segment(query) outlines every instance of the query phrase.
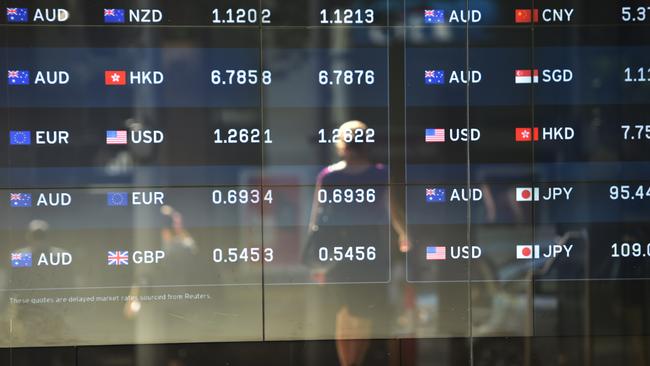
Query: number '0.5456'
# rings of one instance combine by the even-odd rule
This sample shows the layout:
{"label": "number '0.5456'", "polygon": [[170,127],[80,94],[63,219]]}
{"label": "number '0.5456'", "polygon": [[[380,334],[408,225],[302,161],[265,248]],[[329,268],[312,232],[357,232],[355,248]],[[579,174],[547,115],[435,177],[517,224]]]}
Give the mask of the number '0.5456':
{"label": "number '0.5456'", "polygon": [[374,261],[376,258],[376,248],[373,246],[351,246],[347,247],[341,246],[335,246],[331,248],[325,247],[320,247],[318,251],[318,257],[319,261],[324,262],[359,261]]}

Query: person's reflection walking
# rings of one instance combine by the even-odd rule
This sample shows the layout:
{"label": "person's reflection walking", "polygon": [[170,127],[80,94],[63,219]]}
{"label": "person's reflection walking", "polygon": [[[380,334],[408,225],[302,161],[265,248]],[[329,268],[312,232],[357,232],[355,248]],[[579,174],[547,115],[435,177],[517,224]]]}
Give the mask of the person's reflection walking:
{"label": "person's reflection walking", "polygon": [[[153,267],[149,270],[136,274],[134,284],[129,295],[131,300],[127,302],[124,309],[124,313],[127,318],[133,318],[140,312],[142,305],[140,301],[136,300],[141,293],[140,288],[155,283],[159,283],[171,285],[184,284],[190,284],[192,280],[197,280],[194,262],[198,249],[195,240],[185,228],[183,221],[183,217],[181,213],[169,205],[165,205],[161,207],[162,225],[160,232],[161,247],[165,254],[165,267]],[[170,271],[169,268],[183,268],[182,274],[175,271]]]}
{"label": "person's reflection walking", "polygon": [[[322,170],[317,179],[309,226],[309,237],[304,254],[305,260],[313,265],[318,255],[318,247],[330,245],[360,245],[360,243],[384,243],[388,240],[384,225],[390,216],[387,210],[396,206],[388,204],[389,195],[386,184],[388,179],[387,170],[383,164],[374,163],[371,159],[367,143],[344,137],[366,136],[367,126],[363,122],[355,120],[346,122],[339,127],[339,139],[335,147],[340,161]],[[370,348],[373,325],[377,319],[386,318],[389,307],[385,286],[370,284],[347,284],[336,288],[338,297],[335,301],[336,310],[335,321],[335,331],[337,354],[341,366],[363,365]],[[340,261],[324,267],[319,262],[313,271],[313,279],[320,283],[348,283],[361,272],[369,278],[383,278],[387,269],[367,263],[348,261]],[[371,186],[376,189],[376,201],[384,205],[381,209],[377,209],[377,205],[366,202],[351,204],[336,204],[322,203],[317,196],[320,188],[359,187]],[[392,220],[393,227],[399,235],[401,242],[407,243],[404,227],[400,220]],[[374,223],[371,225],[354,225],[360,221]],[[393,218],[403,217],[403,215],[394,214]]]}

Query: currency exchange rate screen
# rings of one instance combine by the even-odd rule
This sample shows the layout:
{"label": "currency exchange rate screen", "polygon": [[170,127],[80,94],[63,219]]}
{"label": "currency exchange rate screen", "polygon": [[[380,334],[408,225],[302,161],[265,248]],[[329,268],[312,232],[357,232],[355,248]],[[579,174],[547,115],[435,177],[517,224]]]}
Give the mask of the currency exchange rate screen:
{"label": "currency exchange rate screen", "polygon": [[647,333],[650,263],[650,2],[646,0],[569,0],[303,0],[153,1],[7,0],[2,2],[0,69],[7,74],[0,95],[0,347],[63,345],[378,338],[629,336]]}

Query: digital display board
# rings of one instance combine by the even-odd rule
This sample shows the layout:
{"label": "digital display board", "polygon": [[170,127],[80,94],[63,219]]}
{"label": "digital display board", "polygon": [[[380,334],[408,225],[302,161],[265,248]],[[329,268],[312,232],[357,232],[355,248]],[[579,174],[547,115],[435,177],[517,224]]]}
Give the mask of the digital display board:
{"label": "digital display board", "polygon": [[650,23],[650,2],[562,0],[534,1],[369,0],[89,1],[8,0],[3,2],[1,68],[8,73],[0,92],[0,165],[0,295],[0,347],[334,339],[597,335],[633,336],[646,333],[623,314],[630,309],[645,314],[650,272]]}

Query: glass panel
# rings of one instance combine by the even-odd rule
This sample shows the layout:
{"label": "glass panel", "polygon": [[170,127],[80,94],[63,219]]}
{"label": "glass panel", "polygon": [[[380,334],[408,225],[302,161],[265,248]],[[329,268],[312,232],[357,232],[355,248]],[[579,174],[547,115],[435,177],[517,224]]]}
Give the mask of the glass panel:
{"label": "glass panel", "polygon": [[595,3],[582,0],[311,0],[81,1],[7,0],[0,21],[0,67],[8,73],[0,94],[0,194],[6,201],[0,208],[0,365],[116,365],[272,364],[349,365],[647,364],[647,306],[650,247],[648,155],[650,130],[647,114],[650,79],[650,3],[645,0]]}

